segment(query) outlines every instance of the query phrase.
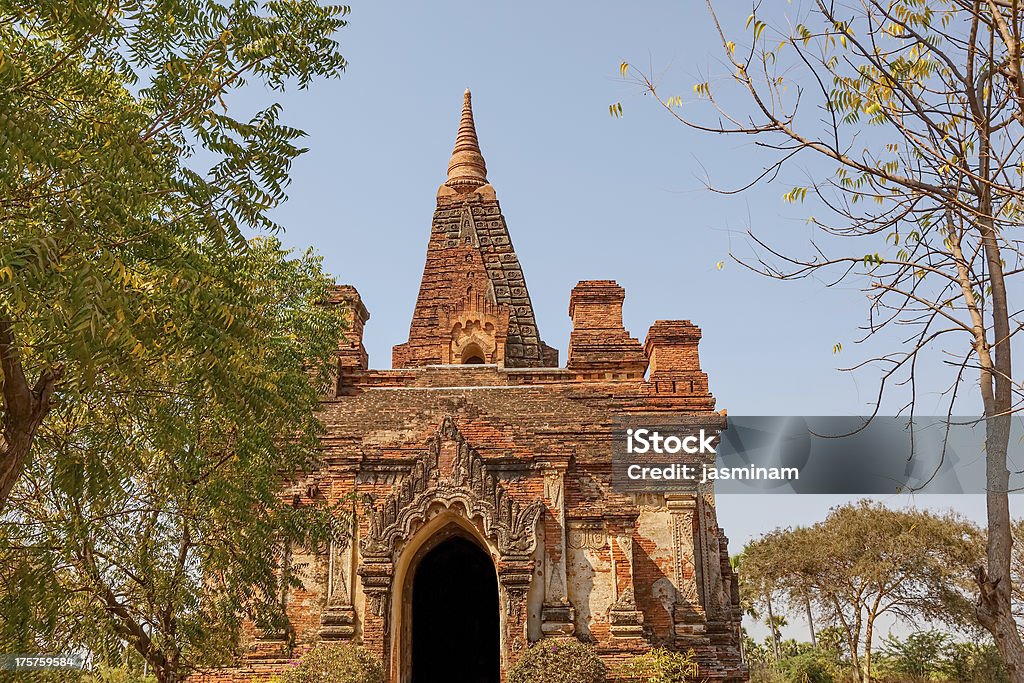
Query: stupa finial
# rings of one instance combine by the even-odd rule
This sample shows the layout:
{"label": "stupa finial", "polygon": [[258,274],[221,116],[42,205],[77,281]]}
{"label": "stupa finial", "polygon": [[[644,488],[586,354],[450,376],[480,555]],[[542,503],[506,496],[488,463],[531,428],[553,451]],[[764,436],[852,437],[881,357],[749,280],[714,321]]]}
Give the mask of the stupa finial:
{"label": "stupa finial", "polygon": [[486,165],[480,149],[475,127],[473,115],[470,90],[466,88],[461,118],[455,145],[448,167],[448,177],[445,185],[460,192],[469,192],[487,183],[486,170]]}

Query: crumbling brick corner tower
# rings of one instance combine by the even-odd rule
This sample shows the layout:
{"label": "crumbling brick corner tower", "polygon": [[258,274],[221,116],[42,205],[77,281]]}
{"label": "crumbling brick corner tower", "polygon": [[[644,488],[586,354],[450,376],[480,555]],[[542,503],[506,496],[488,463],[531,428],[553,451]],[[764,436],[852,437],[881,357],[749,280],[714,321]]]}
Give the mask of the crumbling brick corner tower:
{"label": "crumbling brick corner tower", "polygon": [[656,321],[642,344],[623,327],[624,288],[609,280],[581,281],[568,297],[572,329],[565,366],[559,367],[558,352],[541,340],[522,269],[481,155],[468,90],[446,181],[439,189],[422,281],[407,341],[394,347],[391,370],[369,369],[361,333],[369,315],[354,287],[338,286],[335,303],[346,307],[352,324],[340,350],[337,390],[322,403],[325,430],[323,466],[289,493],[299,505],[320,501],[357,500],[352,538],[325,548],[290,551],[304,586],[283,596],[293,627],[291,633],[252,633],[243,667],[205,675],[207,681],[248,680],[284,667],[287,642],[301,649],[319,641],[351,641],[370,649],[385,662],[390,683],[448,680],[501,681],[526,648],[540,641],[576,638],[592,643],[611,667],[656,646],[697,652],[700,679],[728,683],[748,680],[740,653],[739,593],[710,487],[690,494],[623,494],[611,489],[612,423],[631,414],[684,414],[724,428],[698,357],[699,329],[688,321]]}

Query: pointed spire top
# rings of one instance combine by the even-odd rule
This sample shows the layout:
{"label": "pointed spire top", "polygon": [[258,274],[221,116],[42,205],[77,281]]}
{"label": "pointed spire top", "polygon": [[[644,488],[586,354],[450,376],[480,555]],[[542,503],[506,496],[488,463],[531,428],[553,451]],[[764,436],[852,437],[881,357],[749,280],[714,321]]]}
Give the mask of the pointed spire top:
{"label": "pointed spire top", "polygon": [[485,163],[479,147],[473,116],[470,90],[466,88],[462,113],[454,150],[448,168],[448,177],[445,185],[461,193],[471,191],[487,183]]}

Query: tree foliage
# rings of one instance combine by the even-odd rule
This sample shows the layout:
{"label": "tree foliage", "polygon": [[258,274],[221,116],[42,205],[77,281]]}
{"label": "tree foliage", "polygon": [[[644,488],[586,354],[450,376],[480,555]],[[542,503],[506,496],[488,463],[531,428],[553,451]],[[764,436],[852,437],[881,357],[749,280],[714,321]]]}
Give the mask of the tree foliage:
{"label": "tree foliage", "polygon": [[746,185],[778,180],[792,160],[811,157],[825,164],[825,172],[788,186],[782,201],[813,204],[814,237],[805,253],[781,252],[762,234],[749,233],[757,256],[736,260],[766,276],[786,280],[820,276],[831,285],[855,282],[863,287],[869,302],[865,339],[886,330],[899,331],[899,343],[850,369],[872,365],[881,373],[877,407],[885,390],[898,385],[908,390],[904,409],[912,415],[917,407],[917,371],[927,358],[936,358],[948,368],[948,413],[953,413],[967,377],[976,377],[985,419],[989,527],[987,555],[976,571],[980,594],[976,613],[1008,661],[1013,682],[1024,681],[1024,646],[1012,618],[1007,453],[1011,415],[1024,405],[1023,387],[1012,366],[1012,343],[1024,326],[1014,281],[1024,273],[1024,253],[1019,232],[1024,210],[1024,78],[1021,37],[1024,32],[1024,13],[1016,0],[816,0],[779,18],[770,16],[769,4],[755,5],[742,30],[724,26],[712,0],[707,0],[713,30],[720,40],[723,71],[693,86],[693,95],[664,95],[649,75],[623,62],[619,73],[633,78],[679,121],[696,130],[750,138],[778,155]]}
{"label": "tree foliage", "polygon": [[956,641],[947,633],[931,630],[912,633],[904,638],[892,636],[886,638],[879,659],[878,676],[883,681],[945,681],[971,683],[1004,683],[1007,679],[1005,666],[992,644]]}
{"label": "tree foliage", "polygon": [[[889,635],[878,654],[873,681],[884,683],[1005,683],[1008,679],[1005,665],[991,641],[974,642],[954,639],[948,633],[930,630],[912,632],[904,638]],[[751,672],[751,683],[843,683],[855,679],[852,664],[840,651],[828,648],[816,648],[810,644],[788,640],[783,643],[783,656],[776,660],[771,657],[771,645],[767,638],[763,645],[749,641],[747,662]]]}
{"label": "tree foliage", "polygon": [[337,75],[345,65],[332,34],[344,24],[345,6],[322,6],[315,0],[183,0],[171,3],[143,0],[21,2],[5,0],[0,4],[0,189],[0,367],[3,373],[3,440],[0,444],[0,505],[6,499],[29,455],[32,441],[55,400],[78,400],[98,387],[123,384],[169,353],[206,354],[212,382],[233,372],[221,358],[231,358],[233,309],[229,289],[210,286],[214,268],[224,270],[245,246],[243,229],[277,230],[268,212],[284,200],[290,162],[304,150],[295,144],[303,133],[282,123],[277,103],[242,119],[228,108],[232,93],[250,79],[280,90],[290,81],[304,87],[316,77]]}
{"label": "tree foliage", "polygon": [[37,453],[12,496],[2,527],[5,590],[2,628],[8,644],[29,650],[86,647],[105,660],[115,659],[127,642],[146,659],[161,681],[175,680],[197,666],[227,662],[235,652],[242,617],[265,629],[285,630],[282,596],[295,579],[285,562],[290,544],[321,547],[331,535],[344,533],[338,511],[315,503],[295,507],[280,488],[315,464],[321,427],[314,413],[332,370],[329,362],[337,345],[337,311],[323,305],[330,283],[320,272],[317,257],[286,258],[276,239],[258,239],[231,264],[238,313],[232,322],[237,358],[228,359],[237,374],[212,378],[205,354],[167,355],[115,396],[106,392],[56,404],[35,446]]}
{"label": "tree foliage", "polygon": [[285,560],[292,544],[316,545],[341,530],[315,498],[296,507],[280,490],[317,458],[320,425],[314,414],[332,373],[343,315],[328,302],[332,283],[313,254],[289,254],[276,238],[272,210],[282,202],[303,132],[285,124],[277,102],[259,111],[239,111],[232,96],[249,81],[272,92],[339,75],[346,65],[334,36],[349,9],[312,0],[85,0],[81,2],[0,0],[0,361],[3,431],[0,447],[0,634],[7,650],[52,651],[85,648],[115,665],[127,645],[139,653],[161,682],[178,680],[195,666],[223,661],[233,653],[242,617],[264,628],[284,629],[281,599],[293,578]]}
{"label": "tree foliage", "polygon": [[844,639],[844,648],[861,680],[869,680],[872,669],[872,655],[877,619],[886,613],[911,624],[923,619],[940,620],[959,628],[971,626],[965,619],[971,615],[971,575],[968,569],[982,554],[980,534],[969,524],[952,515],[942,516],[923,511],[900,511],[864,502],[833,509],[825,520],[807,528],[778,530],[748,545],[744,550],[744,571],[750,575],[750,586],[771,585],[788,610],[802,610],[804,597],[810,597],[816,611],[826,622],[837,624]]}

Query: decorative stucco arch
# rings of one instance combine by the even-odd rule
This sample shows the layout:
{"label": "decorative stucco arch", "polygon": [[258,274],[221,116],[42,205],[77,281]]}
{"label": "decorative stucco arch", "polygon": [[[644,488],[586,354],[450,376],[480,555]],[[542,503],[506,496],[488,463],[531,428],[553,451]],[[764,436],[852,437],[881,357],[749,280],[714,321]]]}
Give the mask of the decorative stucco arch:
{"label": "decorative stucco arch", "polygon": [[422,552],[445,530],[463,534],[481,546],[495,561],[501,606],[502,671],[527,644],[527,597],[533,573],[533,554],[537,546],[537,526],[544,505],[540,499],[524,504],[508,493],[503,483],[491,473],[480,454],[470,447],[450,416],[446,416],[409,472],[395,486],[392,494],[369,510],[369,532],[362,542],[360,569],[367,606],[365,633],[372,637],[379,633],[380,643],[372,644],[388,664],[391,680],[404,683],[409,681],[408,663],[407,622],[403,602],[408,581]]}

